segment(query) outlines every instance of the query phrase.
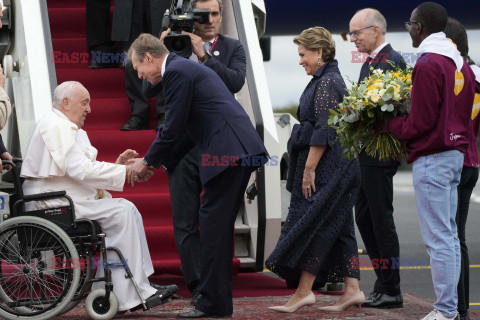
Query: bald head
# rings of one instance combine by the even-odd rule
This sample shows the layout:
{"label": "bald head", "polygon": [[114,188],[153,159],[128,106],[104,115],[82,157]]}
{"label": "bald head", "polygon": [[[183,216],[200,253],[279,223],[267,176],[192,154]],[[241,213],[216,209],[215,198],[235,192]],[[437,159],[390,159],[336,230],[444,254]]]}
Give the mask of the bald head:
{"label": "bald head", "polygon": [[387,29],[387,24],[385,18],[377,9],[367,8],[357,11],[356,14],[351,19],[349,27],[351,35],[350,41],[355,43],[356,46],[359,51],[365,53],[370,54],[378,47],[385,42],[385,36]]}
{"label": "bald head", "polygon": [[370,25],[378,26],[382,32],[383,35],[385,35],[387,31],[387,24],[386,20],[382,14],[377,10],[372,8],[366,8],[360,10],[353,16],[351,21],[356,20],[358,20],[358,22],[363,23],[365,26]]}

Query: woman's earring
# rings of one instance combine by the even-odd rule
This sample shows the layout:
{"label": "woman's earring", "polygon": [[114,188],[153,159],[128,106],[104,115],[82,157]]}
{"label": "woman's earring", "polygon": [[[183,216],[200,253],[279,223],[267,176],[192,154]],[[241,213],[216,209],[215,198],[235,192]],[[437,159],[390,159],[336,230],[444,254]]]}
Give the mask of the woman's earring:
{"label": "woman's earring", "polygon": [[322,64],[321,61],[321,56],[319,56],[318,59],[318,65],[320,66]]}

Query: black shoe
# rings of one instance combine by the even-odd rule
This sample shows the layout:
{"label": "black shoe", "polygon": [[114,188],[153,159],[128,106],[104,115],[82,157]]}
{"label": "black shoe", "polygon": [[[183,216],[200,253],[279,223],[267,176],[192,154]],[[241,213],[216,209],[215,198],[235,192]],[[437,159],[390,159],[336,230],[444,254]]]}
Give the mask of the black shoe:
{"label": "black shoe", "polygon": [[88,69],[98,69],[115,68],[121,68],[122,66],[122,64],[118,63],[107,63],[91,62],[89,66],[88,65]]}
{"label": "black shoe", "polygon": [[152,282],[150,282],[150,286],[151,286],[157,290],[164,294],[168,294],[172,295],[178,291],[179,289],[177,285],[170,285],[164,286],[156,284]]}
{"label": "black shoe", "polygon": [[400,294],[392,296],[386,294],[380,293],[373,298],[372,302],[367,304],[366,301],[361,305],[365,307],[384,309],[393,308],[402,308],[403,306],[403,296]]}
{"label": "black shoe", "polygon": [[196,304],[197,304],[199,300],[202,296],[198,290],[194,295],[190,303],[192,306],[196,306]]}
{"label": "black shoe", "polygon": [[470,320],[470,318],[468,312],[467,313],[459,315],[459,320]]}
{"label": "black shoe", "polygon": [[[91,69],[115,68],[121,67],[122,63],[118,62],[112,62],[121,60],[119,55],[118,60],[110,60],[113,56],[122,54],[118,49],[117,44],[114,42],[108,41],[103,43],[89,47],[89,53],[95,52],[95,58],[92,54],[92,60],[88,68]],[[108,57],[107,60],[103,61],[98,57],[102,57],[105,55]]]}
{"label": "black shoe", "polygon": [[376,297],[380,294],[374,291],[372,292],[371,292],[369,297],[366,299],[362,305],[365,307],[367,307],[374,302],[376,298]]}
{"label": "black shoe", "polygon": [[177,318],[185,319],[204,318],[231,318],[232,316],[232,314],[226,315],[218,315],[208,314],[201,311],[197,309],[192,309],[194,310],[185,313],[181,313],[177,315]]}
{"label": "black shoe", "polygon": [[127,123],[126,123],[121,127],[121,131],[131,131],[144,130],[148,129],[148,125],[145,119],[142,118],[138,116],[131,116]]}

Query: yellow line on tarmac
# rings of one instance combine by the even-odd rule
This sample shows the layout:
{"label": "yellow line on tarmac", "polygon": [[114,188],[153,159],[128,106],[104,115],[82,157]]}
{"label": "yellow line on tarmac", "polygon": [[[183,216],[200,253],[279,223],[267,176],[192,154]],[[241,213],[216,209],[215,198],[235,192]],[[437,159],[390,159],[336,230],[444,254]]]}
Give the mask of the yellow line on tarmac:
{"label": "yellow line on tarmac", "polygon": [[480,303],[471,303],[468,305],[473,306],[480,306]]}
{"label": "yellow line on tarmac", "polygon": [[[402,266],[401,265],[400,270],[416,270],[431,269],[431,267],[429,266]],[[372,267],[361,267],[360,270],[374,270],[374,268]],[[480,265],[470,265],[470,268],[480,268]]]}
{"label": "yellow line on tarmac", "polygon": [[[429,266],[402,266],[401,265],[400,270],[420,270],[431,269],[431,267]],[[373,267],[361,267],[360,270],[374,270]],[[470,265],[470,268],[480,268],[480,265]],[[264,269],[263,272],[271,272],[270,270],[266,269]]]}

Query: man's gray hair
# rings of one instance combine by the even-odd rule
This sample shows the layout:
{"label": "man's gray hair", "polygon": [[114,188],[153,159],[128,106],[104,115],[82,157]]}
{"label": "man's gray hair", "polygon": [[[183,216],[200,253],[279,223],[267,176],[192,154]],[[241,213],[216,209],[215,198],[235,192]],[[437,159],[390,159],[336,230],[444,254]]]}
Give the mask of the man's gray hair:
{"label": "man's gray hair", "polygon": [[135,51],[136,58],[139,62],[143,62],[145,53],[149,53],[156,58],[160,58],[169,53],[168,49],[162,43],[159,38],[147,33],[142,33],[131,45],[128,51],[128,60],[133,60],[133,54]]}
{"label": "man's gray hair", "polygon": [[[192,0],[190,3],[190,10],[191,10],[195,9],[198,2],[202,2],[211,1],[209,0]],[[222,15],[223,9],[223,1],[221,0],[217,0],[217,1],[219,5],[219,10],[221,15]]]}
{"label": "man's gray hair", "polygon": [[78,85],[84,87],[80,82],[74,81],[65,81],[56,87],[53,94],[53,107],[58,109],[61,107],[63,99],[65,98],[72,99],[74,94],[76,90],[75,86]]}
{"label": "man's gray hair", "polygon": [[357,13],[364,12],[365,10],[366,14],[365,21],[366,26],[378,26],[381,30],[383,35],[385,35],[387,31],[387,23],[385,17],[376,9],[370,8],[366,8],[361,10],[357,11]]}

